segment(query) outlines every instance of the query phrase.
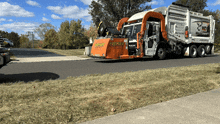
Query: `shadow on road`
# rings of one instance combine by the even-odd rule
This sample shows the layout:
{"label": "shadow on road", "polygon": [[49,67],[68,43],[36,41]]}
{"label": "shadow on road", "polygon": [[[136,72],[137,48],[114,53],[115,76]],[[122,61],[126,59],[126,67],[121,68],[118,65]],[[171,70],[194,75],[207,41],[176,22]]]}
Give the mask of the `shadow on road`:
{"label": "shadow on road", "polygon": [[0,83],[10,83],[8,82],[12,83],[16,82],[23,81],[26,83],[30,81],[34,81],[36,80],[41,81],[50,80],[50,79],[54,80],[59,78],[59,75],[55,74],[56,73],[44,72],[37,72],[35,73],[29,73],[13,74],[7,74],[9,75],[0,74]]}
{"label": "shadow on road", "polygon": [[[162,61],[166,60],[179,59],[193,59],[202,58],[200,57],[195,58],[191,58],[188,56],[180,57],[169,55],[168,55],[166,59],[162,60],[160,60],[153,58],[142,58],[128,59],[120,59],[116,60],[106,59],[101,59],[100,61],[100,59],[95,62],[102,63],[113,63],[128,62],[134,62],[141,61],[139,62],[144,61]],[[208,55],[205,57],[216,57],[220,55],[218,55]]]}

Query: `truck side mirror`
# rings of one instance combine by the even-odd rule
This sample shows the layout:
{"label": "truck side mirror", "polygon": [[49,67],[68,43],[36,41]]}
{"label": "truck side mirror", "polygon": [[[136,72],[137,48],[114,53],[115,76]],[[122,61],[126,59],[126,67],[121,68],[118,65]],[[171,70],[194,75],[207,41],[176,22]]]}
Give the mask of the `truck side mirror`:
{"label": "truck side mirror", "polygon": [[188,26],[186,26],[185,29],[185,31],[188,31]]}

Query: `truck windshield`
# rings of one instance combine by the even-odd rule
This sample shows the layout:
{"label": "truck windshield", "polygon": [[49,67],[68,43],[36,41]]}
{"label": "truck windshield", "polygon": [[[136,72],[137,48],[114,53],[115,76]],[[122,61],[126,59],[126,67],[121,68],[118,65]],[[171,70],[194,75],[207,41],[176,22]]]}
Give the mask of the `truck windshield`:
{"label": "truck windshield", "polygon": [[138,25],[133,25],[124,27],[123,34],[124,35],[129,38],[132,39],[136,39],[137,37],[137,33],[140,32],[141,28],[141,24],[136,24]]}
{"label": "truck windshield", "polygon": [[133,36],[132,34],[133,38],[133,39],[137,39],[137,33],[140,32],[141,28],[141,24],[137,25],[134,26]]}
{"label": "truck windshield", "polygon": [[129,27],[124,27],[123,34],[123,35],[130,36],[131,36],[133,28],[133,26],[127,26]]}

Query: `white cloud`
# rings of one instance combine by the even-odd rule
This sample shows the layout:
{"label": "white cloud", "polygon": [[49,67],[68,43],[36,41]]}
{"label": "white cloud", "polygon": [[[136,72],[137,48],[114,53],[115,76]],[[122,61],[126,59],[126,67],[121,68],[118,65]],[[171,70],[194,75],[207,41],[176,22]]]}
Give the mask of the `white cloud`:
{"label": "white cloud", "polygon": [[7,24],[0,25],[0,30],[6,30],[10,29],[11,31],[18,32],[23,32],[21,31],[25,32],[30,31],[34,31],[35,28],[39,26],[39,24],[35,23],[36,24],[32,23],[18,22],[13,22],[15,23]]}
{"label": "white cloud", "polygon": [[7,2],[0,2],[0,16],[9,16],[24,17],[32,17],[35,15],[31,12],[29,12],[17,5],[12,5]]}
{"label": "white cloud", "polygon": [[214,5],[212,6],[220,5],[220,0],[216,0],[216,2],[214,3],[208,3],[208,5]]}
{"label": "white cloud", "polygon": [[88,18],[87,20],[89,19],[90,13],[89,15],[87,7],[86,9],[85,9],[77,7],[79,6],[73,5],[75,6],[66,6],[62,7],[58,6],[49,6],[46,8],[52,11],[57,14],[61,15],[65,18],[77,19],[84,18]]}
{"label": "white cloud", "polygon": [[79,0],[82,2],[86,5],[90,5],[92,0]]}
{"label": "white cloud", "polygon": [[2,18],[0,18],[0,23],[2,21],[6,21],[6,19]]}
{"label": "white cloud", "polygon": [[153,0],[150,2],[145,3],[148,5],[159,5],[157,4],[162,5],[164,4],[164,0]]}
{"label": "white cloud", "polygon": [[43,16],[42,21],[48,22],[49,20],[50,22],[50,20],[44,17]]}
{"label": "white cloud", "polygon": [[54,14],[53,15],[52,13],[51,18],[56,19],[63,19],[58,16]]}
{"label": "white cloud", "polygon": [[43,13],[43,16],[45,16],[45,13]]}
{"label": "white cloud", "polygon": [[35,6],[40,7],[40,5],[35,1],[28,0],[27,2],[26,0],[26,3],[32,6]]}
{"label": "white cloud", "polygon": [[91,25],[84,25],[84,29],[85,28],[88,30],[90,26]]}
{"label": "white cloud", "polygon": [[83,18],[88,22],[92,20],[92,16],[90,15],[86,17]]}
{"label": "white cloud", "polygon": [[10,22],[14,20],[10,19],[7,21],[11,21]]}

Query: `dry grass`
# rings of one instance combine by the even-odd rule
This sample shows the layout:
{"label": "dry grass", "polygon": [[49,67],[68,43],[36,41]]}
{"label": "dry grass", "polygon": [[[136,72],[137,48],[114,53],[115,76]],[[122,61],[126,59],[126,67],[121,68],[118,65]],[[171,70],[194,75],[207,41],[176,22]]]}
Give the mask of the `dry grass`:
{"label": "dry grass", "polygon": [[87,57],[85,56],[84,55],[85,49],[70,49],[66,50],[58,49],[51,49],[37,48],[39,49],[54,53],[67,56],[78,56]]}
{"label": "dry grass", "polygon": [[[69,77],[64,80],[52,80],[40,82],[36,81],[27,83],[22,82],[7,84],[0,84],[0,123],[18,123],[22,122],[29,123],[42,123],[46,122],[57,123],[77,123],[87,121],[106,116],[138,108],[152,104],[169,100],[202,92],[217,88],[219,88],[220,80],[220,73],[216,73],[217,69],[220,65],[218,64],[208,64],[204,65],[200,65],[184,67],[179,67],[159,69],[131,72],[102,74],[96,74],[77,77]],[[113,107],[115,111],[110,111]]]}

